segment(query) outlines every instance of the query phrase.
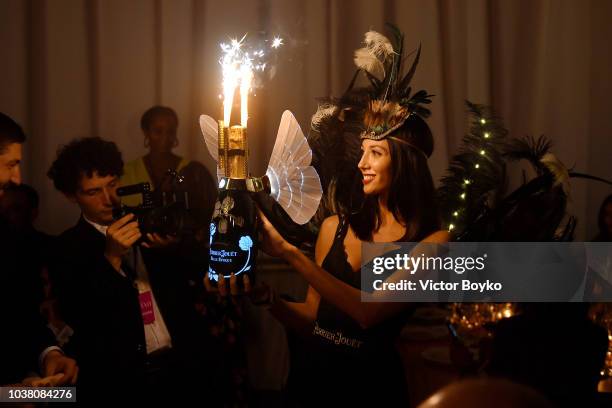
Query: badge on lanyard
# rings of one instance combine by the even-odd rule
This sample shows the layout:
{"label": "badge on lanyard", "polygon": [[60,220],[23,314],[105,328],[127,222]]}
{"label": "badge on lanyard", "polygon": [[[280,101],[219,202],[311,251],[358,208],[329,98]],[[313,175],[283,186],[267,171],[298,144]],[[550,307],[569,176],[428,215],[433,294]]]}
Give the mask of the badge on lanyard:
{"label": "badge on lanyard", "polygon": [[151,291],[147,291],[139,294],[139,299],[143,322],[145,325],[153,323],[155,320],[155,315],[153,307],[153,302],[152,295]]}

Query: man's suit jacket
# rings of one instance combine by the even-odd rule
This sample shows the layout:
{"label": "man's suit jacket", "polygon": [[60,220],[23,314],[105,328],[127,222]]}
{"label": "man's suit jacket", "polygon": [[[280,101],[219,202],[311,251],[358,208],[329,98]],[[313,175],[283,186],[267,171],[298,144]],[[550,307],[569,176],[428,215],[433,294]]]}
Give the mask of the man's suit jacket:
{"label": "man's suit jacket", "polygon": [[[113,268],[104,256],[106,238],[82,217],[76,226],[64,232],[59,238],[57,252],[58,256],[50,274],[62,315],[67,323],[74,329],[73,344],[80,368],[80,385],[85,393],[109,385],[135,390],[144,383],[146,346],[137,288],[132,280],[123,276]],[[148,270],[151,287],[172,339],[173,349],[195,370],[209,370],[213,367],[205,361],[210,358],[209,339],[201,319],[190,300],[189,285],[185,270],[177,259],[166,253],[143,250],[143,257]]]}
{"label": "man's suit jacket", "polygon": [[0,221],[0,354],[0,385],[19,382],[31,371],[38,371],[38,359],[42,351],[48,347],[57,344],[39,311],[40,303],[42,299],[42,284],[40,276],[41,259],[42,255],[39,249],[34,247],[24,240],[18,239],[1,218]]}

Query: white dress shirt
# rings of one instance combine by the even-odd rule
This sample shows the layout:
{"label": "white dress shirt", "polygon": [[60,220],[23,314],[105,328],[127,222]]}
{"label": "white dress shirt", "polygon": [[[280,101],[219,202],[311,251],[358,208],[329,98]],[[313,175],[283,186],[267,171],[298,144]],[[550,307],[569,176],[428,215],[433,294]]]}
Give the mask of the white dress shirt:
{"label": "white dress shirt", "polygon": [[[131,265],[136,273],[135,279],[135,283],[140,294],[150,291],[155,320],[150,324],[144,324],[145,338],[146,342],[147,354],[163,349],[172,347],[171,337],[159,309],[153,292],[150,285],[148,273],[140,251],[138,247],[131,247],[128,253],[124,258],[132,259],[134,265]],[[108,226],[99,225],[83,216],[84,219],[101,233],[106,236]],[[118,273],[125,277],[127,276],[124,271],[120,269]]]}

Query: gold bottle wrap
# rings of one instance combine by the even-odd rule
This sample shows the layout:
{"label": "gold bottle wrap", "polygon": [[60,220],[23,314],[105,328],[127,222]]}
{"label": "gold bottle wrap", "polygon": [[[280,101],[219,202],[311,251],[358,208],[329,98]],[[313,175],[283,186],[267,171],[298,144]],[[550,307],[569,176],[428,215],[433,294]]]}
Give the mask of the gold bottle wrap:
{"label": "gold bottle wrap", "polygon": [[226,175],[231,178],[246,179],[248,176],[248,145],[246,128],[239,126],[232,126],[229,130],[229,136],[227,139],[227,166]]}
{"label": "gold bottle wrap", "polygon": [[228,128],[224,126],[224,122],[220,119],[218,122],[218,165],[222,172],[226,177],[229,176],[229,173],[227,165],[228,157],[228,150],[227,152],[228,143],[227,139],[229,133]]}

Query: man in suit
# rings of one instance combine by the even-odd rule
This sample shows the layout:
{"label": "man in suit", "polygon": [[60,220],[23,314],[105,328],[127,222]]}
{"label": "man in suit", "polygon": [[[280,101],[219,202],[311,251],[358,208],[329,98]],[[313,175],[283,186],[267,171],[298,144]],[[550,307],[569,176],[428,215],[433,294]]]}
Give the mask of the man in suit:
{"label": "man in suit", "polygon": [[155,398],[176,392],[175,396],[208,388],[214,381],[214,366],[210,339],[190,297],[190,285],[200,284],[187,278],[188,271],[172,253],[172,239],[149,233],[144,236],[133,213],[114,220],[112,211],[120,202],[117,191],[123,166],[121,154],[114,143],[97,138],[85,138],[72,142],[61,149],[48,174],[57,189],[80,208],[82,214],[76,225],[61,234],[57,251],[58,260],[49,272],[62,314],[74,331],[73,341],[81,367],[81,396],[98,398],[103,387],[108,386],[127,392],[134,398]]}
{"label": "man in suit", "polygon": [[[0,215],[0,321],[3,329],[0,338],[0,385],[22,383],[26,376],[40,368],[40,376],[55,376],[54,385],[74,384],[78,371],[75,360],[65,356],[61,349],[57,347],[51,332],[47,328],[39,310],[42,290],[38,266],[39,262],[34,251],[17,233],[9,217]],[[5,196],[4,192],[12,185],[19,185],[21,181],[20,168],[22,145],[25,141],[26,137],[20,126],[7,115],[0,113],[0,201]]]}

